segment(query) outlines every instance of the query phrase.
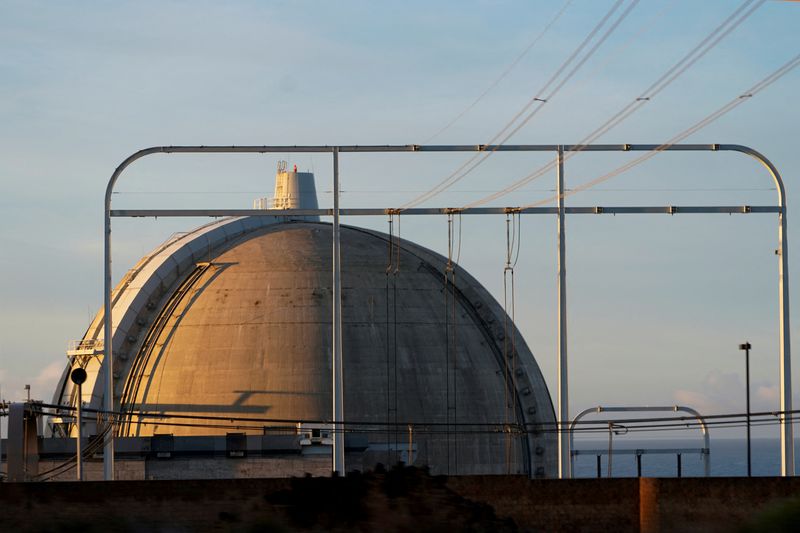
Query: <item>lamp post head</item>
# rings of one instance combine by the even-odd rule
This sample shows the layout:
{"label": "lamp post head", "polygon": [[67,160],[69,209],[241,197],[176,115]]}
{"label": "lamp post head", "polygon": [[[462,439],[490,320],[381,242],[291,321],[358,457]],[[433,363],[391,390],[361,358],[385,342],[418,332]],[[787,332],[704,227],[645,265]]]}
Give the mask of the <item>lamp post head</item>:
{"label": "lamp post head", "polygon": [[751,345],[749,342],[745,342],[747,343],[739,344],[739,349],[742,350],[750,350],[752,346]]}
{"label": "lamp post head", "polygon": [[87,373],[84,369],[79,367],[72,370],[70,377],[73,382],[77,385],[81,385],[86,381],[87,377]]}

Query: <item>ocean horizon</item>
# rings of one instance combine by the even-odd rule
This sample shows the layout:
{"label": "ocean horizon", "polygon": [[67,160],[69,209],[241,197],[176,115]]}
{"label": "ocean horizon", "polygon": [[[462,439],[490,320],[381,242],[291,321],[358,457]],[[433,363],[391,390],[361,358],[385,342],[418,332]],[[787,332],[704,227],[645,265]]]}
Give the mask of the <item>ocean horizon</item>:
{"label": "ocean horizon", "polygon": [[[716,477],[747,476],[747,438],[711,438],[709,450],[710,475]],[[752,475],[763,477],[780,475],[780,452],[779,439],[759,437],[751,440]],[[686,448],[698,450],[704,445],[701,438],[640,439],[614,438],[613,449],[618,450]],[[642,454],[642,477],[677,477],[677,454]],[[636,454],[614,454],[612,462],[612,477],[637,477]],[[608,477],[608,439],[575,439],[574,450],[604,450],[600,460],[602,477]],[[704,473],[704,465],[702,455],[698,453],[681,453],[681,477],[702,477]],[[574,464],[574,478],[597,478],[597,455],[580,455],[576,456]],[[798,457],[798,446],[795,444],[795,456]]]}

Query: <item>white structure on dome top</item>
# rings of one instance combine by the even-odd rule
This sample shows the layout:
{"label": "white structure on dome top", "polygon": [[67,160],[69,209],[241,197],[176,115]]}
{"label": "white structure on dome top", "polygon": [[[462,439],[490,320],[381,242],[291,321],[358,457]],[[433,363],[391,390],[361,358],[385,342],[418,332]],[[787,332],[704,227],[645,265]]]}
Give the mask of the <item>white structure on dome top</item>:
{"label": "white structure on dome top", "polygon": [[318,209],[318,205],[314,174],[310,172],[299,172],[295,163],[292,170],[287,170],[287,161],[280,161],[278,165],[273,198],[259,198],[254,201],[254,209]]}

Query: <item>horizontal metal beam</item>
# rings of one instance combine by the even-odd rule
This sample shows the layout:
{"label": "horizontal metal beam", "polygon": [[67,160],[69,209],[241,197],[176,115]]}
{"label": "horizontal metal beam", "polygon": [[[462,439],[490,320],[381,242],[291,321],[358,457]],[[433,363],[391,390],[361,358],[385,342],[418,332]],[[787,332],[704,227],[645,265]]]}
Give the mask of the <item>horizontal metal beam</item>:
{"label": "horizontal metal beam", "polygon": [[[688,453],[706,454],[710,453],[710,448],[656,448],[652,449],[614,449],[611,451],[612,455],[634,455],[657,454],[671,454],[671,455]],[[609,455],[609,449],[581,449],[572,451],[572,456],[585,455]]]}
{"label": "horizontal metal beam", "polygon": [[[782,213],[783,208],[779,206],[744,206],[606,206],[564,207],[566,214],[734,214],[757,213]],[[239,216],[333,216],[333,209],[156,209],[117,209],[110,212],[111,217],[216,217]],[[511,213],[530,214],[557,214],[558,207],[544,207],[519,208],[511,207],[475,208],[414,208],[399,210],[388,208],[348,208],[340,209],[340,216],[379,216],[398,212],[403,215],[444,215],[454,213],[469,215],[494,215]]]}
{"label": "horizontal metal beam", "polygon": [[[453,145],[426,145],[410,144],[408,145],[346,145],[337,147],[325,145],[291,146],[252,145],[246,146],[162,146],[149,148],[136,153],[141,155],[156,153],[332,153],[335,147],[340,153],[428,152],[557,152],[559,144],[505,144],[501,145],[481,144]],[[655,144],[576,144],[562,146],[563,151],[568,152],[585,151],[589,152],[636,151],[715,151],[736,150],[739,145],[709,144],[675,144],[671,145]]]}

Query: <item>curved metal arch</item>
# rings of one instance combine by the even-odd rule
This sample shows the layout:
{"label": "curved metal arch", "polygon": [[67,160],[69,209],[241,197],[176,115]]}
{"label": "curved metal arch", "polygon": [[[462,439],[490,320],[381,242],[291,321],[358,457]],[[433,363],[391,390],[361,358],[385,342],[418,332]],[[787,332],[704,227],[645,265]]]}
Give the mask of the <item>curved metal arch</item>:
{"label": "curved metal arch", "polygon": [[[585,409],[573,418],[568,430],[569,448],[571,452],[573,450],[574,434],[574,429],[577,423],[585,416],[592,413],[613,412],[686,412],[694,416],[699,423],[704,440],[704,448],[707,452],[703,454],[704,468],[704,474],[706,477],[710,476],[710,438],[707,424],[704,417],[696,410],[687,406],[672,405],[674,406],[639,406],[605,407],[601,406]],[[574,462],[573,455],[571,453],[569,470],[572,475]]]}
{"label": "curved metal arch", "polygon": [[779,247],[775,252],[779,257],[779,307],[780,311],[779,322],[780,381],[781,439],[781,476],[793,476],[795,472],[793,437],[791,368],[789,290],[788,265],[788,248],[787,227],[786,194],[783,180],[774,164],[757,150],[741,145],[732,144],[730,145],[720,145],[720,149],[735,151],[746,154],[760,162],[770,173],[775,183],[778,195],[778,203],[782,210],[778,213],[779,223],[778,233]]}

